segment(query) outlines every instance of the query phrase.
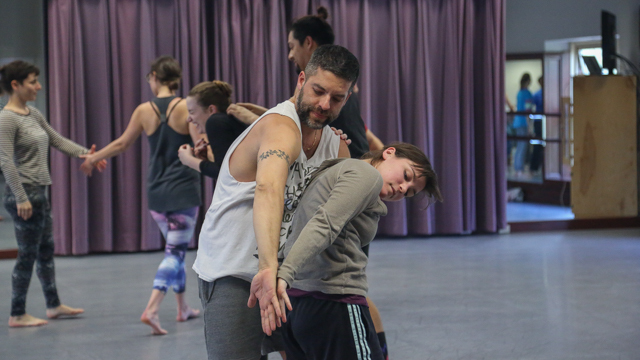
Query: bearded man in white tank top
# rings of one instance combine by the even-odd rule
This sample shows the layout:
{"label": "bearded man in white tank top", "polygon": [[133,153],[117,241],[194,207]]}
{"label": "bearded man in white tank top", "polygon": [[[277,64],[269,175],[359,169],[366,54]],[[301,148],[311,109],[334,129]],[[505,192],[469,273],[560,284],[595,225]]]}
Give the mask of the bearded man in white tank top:
{"label": "bearded man in white tank top", "polygon": [[[288,224],[283,222],[283,215],[292,213],[307,182],[308,174],[324,160],[333,157],[349,157],[348,146],[325,125],[335,119],[346,102],[359,75],[359,63],[355,56],[342,46],[326,45],[316,49],[304,72],[299,74],[295,96],[266,112],[236,139],[223,160],[211,206],[207,212],[199,239],[199,247],[193,268],[199,276],[200,296],[204,310],[206,347],[209,359],[260,359],[263,331],[270,334],[285,316],[275,292],[278,263],[278,251],[288,232]],[[265,311],[275,308],[278,316],[262,324],[260,310]],[[247,298],[252,306],[259,300],[260,308],[247,308]]]}

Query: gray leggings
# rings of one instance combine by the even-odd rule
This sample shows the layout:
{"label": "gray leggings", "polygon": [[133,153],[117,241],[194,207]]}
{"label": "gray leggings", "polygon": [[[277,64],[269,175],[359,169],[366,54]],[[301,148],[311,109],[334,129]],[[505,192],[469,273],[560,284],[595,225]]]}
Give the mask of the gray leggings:
{"label": "gray leggings", "polygon": [[47,308],[54,308],[60,305],[55,282],[55,276],[53,256],[54,252],[54,243],[52,233],[52,222],[50,204],[46,194],[46,186],[23,185],[32,206],[32,215],[27,221],[17,216],[16,198],[7,185],[4,198],[4,205],[14,221],[15,233],[18,246],[18,254],[12,276],[12,293],[11,316],[20,316],[26,313],[26,298],[33,270],[34,263],[36,263],[36,272],[43,289]]}
{"label": "gray leggings", "polygon": [[210,360],[257,360],[261,359],[261,346],[264,335],[261,324],[260,310],[258,304],[252,309],[247,307],[250,291],[250,282],[229,276],[218,279],[213,282],[208,282],[201,279],[198,280],[200,297],[204,311],[205,336],[208,358]]}

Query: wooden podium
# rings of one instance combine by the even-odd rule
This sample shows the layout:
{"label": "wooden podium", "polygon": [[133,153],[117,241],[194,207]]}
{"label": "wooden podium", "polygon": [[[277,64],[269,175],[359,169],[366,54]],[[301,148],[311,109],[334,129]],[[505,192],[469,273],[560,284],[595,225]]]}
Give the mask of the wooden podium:
{"label": "wooden podium", "polygon": [[576,219],[623,217],[634,217],[638,215],[637,131],[636,76],[581,76],[573,78],[574,94],[574,161],[572,169],[571,199],[572,209]]}

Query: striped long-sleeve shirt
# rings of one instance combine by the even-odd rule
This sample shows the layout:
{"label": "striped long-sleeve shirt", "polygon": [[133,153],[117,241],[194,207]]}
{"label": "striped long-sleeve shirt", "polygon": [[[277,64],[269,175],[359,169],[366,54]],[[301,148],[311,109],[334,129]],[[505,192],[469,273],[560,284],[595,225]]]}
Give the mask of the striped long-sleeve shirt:
{"label": "striped long-sleeve shirt", "polygon": [[15,196],[18,204],[28,200],[27,196],[22,184],[41,185],[51,185],[51,180],[48,165],[48,153],[50,145],[70,156],[75,157],[88,152],[86,148],[64,137],[55,131],[46,121],[43,115],[34,107],[28,105],[29,115],[23,115],[4,109],[0,113],[0,165],[4,174],[7,184]]}

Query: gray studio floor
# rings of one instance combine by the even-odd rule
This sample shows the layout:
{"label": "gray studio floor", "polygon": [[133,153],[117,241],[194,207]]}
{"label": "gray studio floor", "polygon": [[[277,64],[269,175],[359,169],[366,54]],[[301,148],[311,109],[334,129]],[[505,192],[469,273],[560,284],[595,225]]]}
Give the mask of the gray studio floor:
{"label": "gray studio floor", "polygon": [[[602,231],[583,231],[376,241],[372,245],[369,271],[371,294],[381,311],[393,360],[418,359],[640,359],[640,229]],[[175,301],[172,296],[167,298],[161,310],[161,321],[170,334],[162,337],[149,336],[149,329],[138,321],[150,293],[149,286],[163,253],[155,253],[56,258],[59,291],[64,302],[74,306],[83,306],[87,311],[81,318],[53,321],[41,328],[13,329],[0,325],[0,359],[205,359],[202,319],[183,323],[175,323]],[[0,264],[0,310],[3,322],[8,319],[10,299],[10,274],[14,260],[2,260]],[[44,300],[35,275],[28,301],[28,311],[35,316],[44,316]],[[194,305],[199,305],[194,273],[189,270],[188,299]],[[196,253],[190,252],[187,258],[190,265]]]}

